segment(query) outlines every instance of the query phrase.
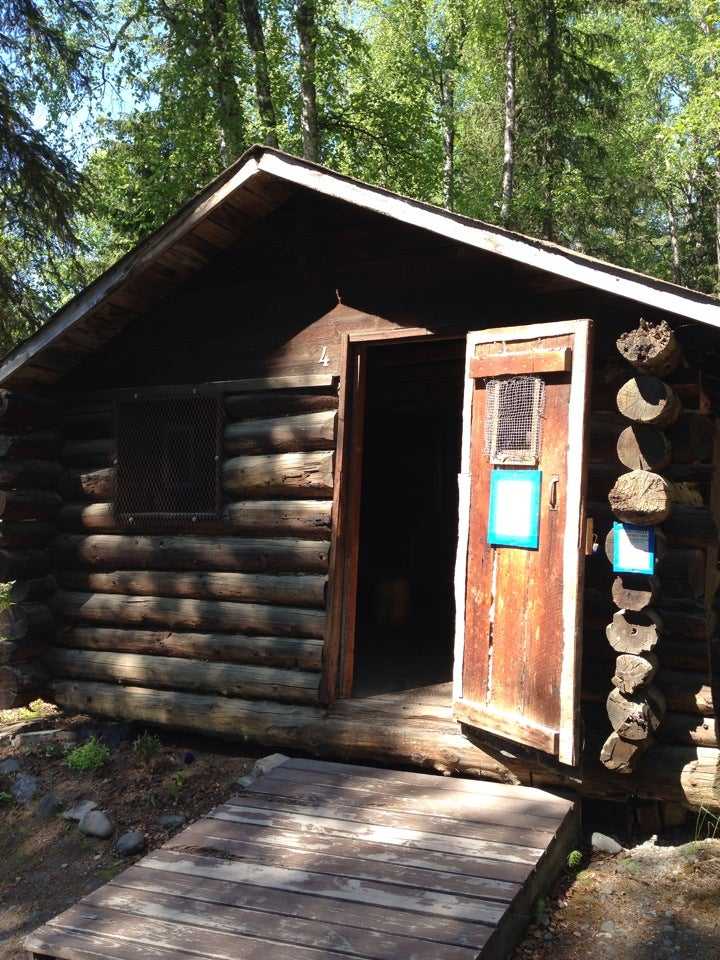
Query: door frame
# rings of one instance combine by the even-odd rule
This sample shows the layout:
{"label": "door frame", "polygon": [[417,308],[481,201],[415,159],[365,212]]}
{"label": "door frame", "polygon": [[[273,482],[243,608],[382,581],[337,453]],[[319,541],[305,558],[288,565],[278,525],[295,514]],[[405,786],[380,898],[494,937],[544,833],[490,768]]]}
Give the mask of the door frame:
{"label": "door frame", "polygon": [[322,702],[329,705],[336,699],[352,697],[357,623],[359,543],[366,407],[367,349],[384,343],[465,340],[466,332],[437,332],[421,326],[396,329],[348,332],[341,335],[336,450],[331,521],[331,540],[328,582],[328,617],[323,658],[323,669],[320,692]]}

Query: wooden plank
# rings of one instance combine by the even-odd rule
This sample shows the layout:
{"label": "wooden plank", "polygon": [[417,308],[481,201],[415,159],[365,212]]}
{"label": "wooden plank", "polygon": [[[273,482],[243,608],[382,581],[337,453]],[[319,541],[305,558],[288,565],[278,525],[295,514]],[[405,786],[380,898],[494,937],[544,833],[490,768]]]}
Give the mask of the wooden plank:
{"label": "wooden plank", "polygon": [[507,375],[520,375],[527,374],[568,372],[572,367],[572,351],[570,347],[563,348],[513,353],[501,353],[476,357],[471,360],[469,366],[469,374],[471,378],[483,378]]}
{"label": "wooden plank", "polygon": [[459,791],[504,797],[511,799],[523,798],[528,801],[536,800],[557,805],[561,812],[566,812],[573,807],[573,801],[538,788],[521,785],[497,783],[492,781],[455,777],[443,777],[430,774],[401,770],[301,758],[288,758],[282,766],[283,776],[287,770],[306,771],[324,775],[329,774],[345,775],[354,779],[358,776],[371,781],[383,781],[389,785],[400,784],[423,786],[431,784],[435,790]]}
{"label": "wooden plank", "polygon": [[[330,898],[339,901],[389,907],[397,910],[493,926],[501,919],[505,908],[499,903],[460,896],[437,893],[427,890],[413,890],[386,883],[349,879],[344,877],[319,874],[300,869],[288,869],[238,861],[219,860],[213,857],[193,855],[166,850],[165,853],[174,857],[182,872],[191,871],[198,875],[286,891]],[[142,866],[171,871],[172,863],[157,860],[155,854],[151,853],[141,861]]]}
{"label": "wooden plank", "polygon": [[[169,853],[160,849],[154,856],[154,865],[137,865],[124,872],[121,878],[123,885],[151,893],[168,893],[203,902],[243,907],[266,912],[269,924],[277,914],[317,921],[332,925],[340,920],[337,902],[322,897],[303,895],[208,877],[194,869],[198,864],[190,857],[186,867]],[[482,925],[444,919],[440,924],[436,918],[402,912],[386,907],[378,907],[346,901],[342,906],[342,924],[392,936],[409,934],[436,943],[481,948],[490,936],[491,928]]]}
{"label": "wooden plank", "polygon": [[293,829],[315,823],[341,833],[383,842],[395,834],[409,844],[432,850],[451,850],[458,853],[528,865],[534,864],[541,853],[541,848],[526,846],[515,846],[511,842],[487,840],[481,837],[455,833],[451,836],[444,832],[446,822],[436,822],[434,826],[418,818],[412,824],[403,817],[384,816],[373,811],[364,816],[353,809],[330,804],[322,805],[304,805],[274,797],[258,796],[254,802],[250,796],[244,802],[238,797],[212,812],[214,818],[241,822],[245,818],[260,825],[267,824],[270,818],[276,818]]}
{"label": "wooden plank", "polygon": [[[412,957],[416,960],[437,960],[438,945],[412,937],[360,928],[337,922],[322,922],[237,906],[229,906],[214,902],[209,904],[200,899],[191,899],[186,895],[174,895],[153,891],[152,898],[145,897],[134,887],[124,885],[122,876],[118,881],[105,886],[84,900],[88,905],[123,911],[132,915],[226,933],[240,934],[261,939],[271,937],[273,942],[341,951],[345,955],[381,960],[395,960],[399,957]],[[474,960],[477,951],[470,948],[445,945],[441,960]]]}
{"label": "wooden plank", "polygon": [[287,867],[359,879],[376,880],[410,887],[510,903],[521,884],[458,874],[439,870],[413,867],[402,860],[397,863],[368,859],[364,855],[368,845],[330,837],[314,838],[312,834],[304,835],[208,819],[190,827],[166,844],[165,848]]}
{"label": "wooden plank", "polygon": [[371,798],[359,799],[352,792],[332,787],[285,782],[272,776],[262,777],[240,794],[229,798],[228,804],[257,804],[256,797],[262,796],[264,802],[295,805],[298,810],[314,809],[326,815],[360,822],[391,826],[406,826],[416,829],[456,836],[469,837],[539,849],[547,843],[554,831],[535,827],[517,828],[501,823],[485,821],[481,816],[465,819],[453,812],[453,805],[441,811],[416,811],[413,800],[404,805],[400,800],[388,808],[378,803],[374,804]]}
{"label": "wooden plank", "polygon": [[550,803],[535,802],[531,804],[524,798],[498,798],[488,794],[481,799],[469,793],[444,791],[435,787],[432,780],[423,787],[391,786],[368,780],[358,782],[353,778],[309,774],[280,768],[262,778],[258,785],[265,792],[271,790],[277,795],[298,797],[322,795],[360,806],[377,806],[400,812],[428,813],[471,822],[491,823],[554,832],[563,817],[557,806]]}
{"label": "wooden plank", "polygon": [[[510,901],[531,870],[527,865],[505,863],[442,851],[406,847],[389,841],[369,840],[355,837],[351,831],[341,835],[319,825],[317,830],[301,830],[304,820],[298,823],[298,829],[281,827],[279,818],[274,818],[271,826],[244,821],[215,818],[211,813],[203,822],[214,835],[269,844],[317,853],[327,852],[329,855],[385,865],[413,868],[449,876],[457,876],[470,881],[467,890],[492,899]],[[182,843],[183,833],[175,839]]]}
{"label": "wooden plank", "polygon": [[[145,944],[121,943],[114,939],[99,933],[85,933],[78,930],[64,929],[48,924],[26,938],[25,946],[33,960],[148,960],[148,949]],[[154,945],[152,955],[154,960],[188,960],[188,954],[180,950],[168,950]]]}
{"label": "wooden plank", "polygon": [[455,717],[458,721],[484,729],[491,729],[499,735],[511,740],[518,741],[553,755],[557,753],[559,738],[558,731],[528,721],[520,714],[511,714],[488,706],[482,707],[475,702],[457,701],[453,710]]}

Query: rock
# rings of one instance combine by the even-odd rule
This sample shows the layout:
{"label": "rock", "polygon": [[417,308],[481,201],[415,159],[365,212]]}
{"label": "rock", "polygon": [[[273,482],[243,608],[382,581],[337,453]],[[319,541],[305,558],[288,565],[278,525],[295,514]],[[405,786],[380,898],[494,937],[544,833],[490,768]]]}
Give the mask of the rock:
{"label": "rock", "polygon": [[96,809],[92,809],[87,811],[79,822],[79,828],[82,833],[88,836],[92,836],[104,839],[108,838],[113,832],[114,828],[113,824],[109,817],[102,811]]}
{"label": "rock", "polygon": [[20,771],[20,764],[16,757],[10,757],[0,762],[0,774],[7,775],[11,775]]}
{"label": "rock", "polygon": [[145,849],[146,842],[146,838],[142,831],[136,830],[126,832],[119,837],[116,844],[116,851],[122,856],[128,857],[141,852]]}
{"label": "rock", "polygon": [[186,765],[190,765],[195,762],[195,754],[191,751],[186,751],[183,756],[183,761]]}
{"label": "rock", "polygon": [[612,838],[599,832],[594,832],[591,838],[591,844],[593,851],[609,854],[616,854],[623,851],[623,847],[616,841]]}
{"label": "rock", "polygon": [[27,804],[33,799],[39,788],[39,782],[38,778],[28,774],[18,773],[10,789],[15,801],[20,804]]}
{"label": "rock", "polygon": [[14,748],[32,749],[55,743],[68,745],[75,743],[77,739],[76,734],[72,731],[60,729],[46,729],[19,733],[13,737],[11,743]]}
{"label": "rock", "polygon": [[98,805],[94,800],[82,800],[61,814],[64,819],[80,822],[85,814],[93,810],[97,809]]}
{"label": "rock", "polygon": [[600,931],[607,934],[612,934],[616,931],[615,923],[610,920],[606,920],[601,924]]}
{"label": "rock", "polygon": [[50,817],[56,814],[62,807],[62,803],[58,797],[53,793],[48,793],[39,800],[37,807],[37,813],[42,817]]}
{"label": "rock", "polygon": [[181,814],[165,814],[158,818],[157,822],[160,827],[168,830],[175,829],[184,825],[187,818]]}

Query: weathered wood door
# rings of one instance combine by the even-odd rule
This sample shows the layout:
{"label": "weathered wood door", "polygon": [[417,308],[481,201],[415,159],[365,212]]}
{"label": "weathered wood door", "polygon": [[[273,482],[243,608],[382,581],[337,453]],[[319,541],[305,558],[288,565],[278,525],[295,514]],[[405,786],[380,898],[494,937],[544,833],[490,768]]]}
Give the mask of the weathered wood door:
{"label": "weathered wood door", "polygon": [[[577,763],[582,584],[585,531],[584,506],[585,434],[591,321],[580,320],[473,332],[467,338],[458,555],[456,569],[457,624],[453,710],[459,721],[507,740],[551,754],[567,765]],[[507,489],[508,478],[496,475],[511,468],[524,487],[533,486],[536,498],[522,501],[521,509],[534,513],[536,547],[498,544],[495,523],[513,528],[514,494],[494,498],[496,507],[505,511],[505,520],[490,517],[490,486]],[[517,398],[518,388],[532,409],[502,408],[503,396]],[[513,442],[496,442],[502,417]],[[515,431],[520,416],[525,416],[528,430]]]}

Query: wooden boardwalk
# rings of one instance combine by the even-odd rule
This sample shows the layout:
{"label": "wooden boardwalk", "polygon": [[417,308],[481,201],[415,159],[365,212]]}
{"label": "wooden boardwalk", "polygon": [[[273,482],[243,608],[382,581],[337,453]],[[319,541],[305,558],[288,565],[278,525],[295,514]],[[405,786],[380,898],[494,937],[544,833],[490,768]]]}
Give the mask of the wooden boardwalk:
{"label": "wooden boardwalk", "polygon": [[265,758],[265,774],[249,778],[246,789],[32,934],[25,943],[31,957],[64,960],[189,960],[194,957],[221,960],[466,960],[505,958],[526,925],[533,900],[552,884],[576,838],[579,817],[574,802],[534,788],[301,759]]}

